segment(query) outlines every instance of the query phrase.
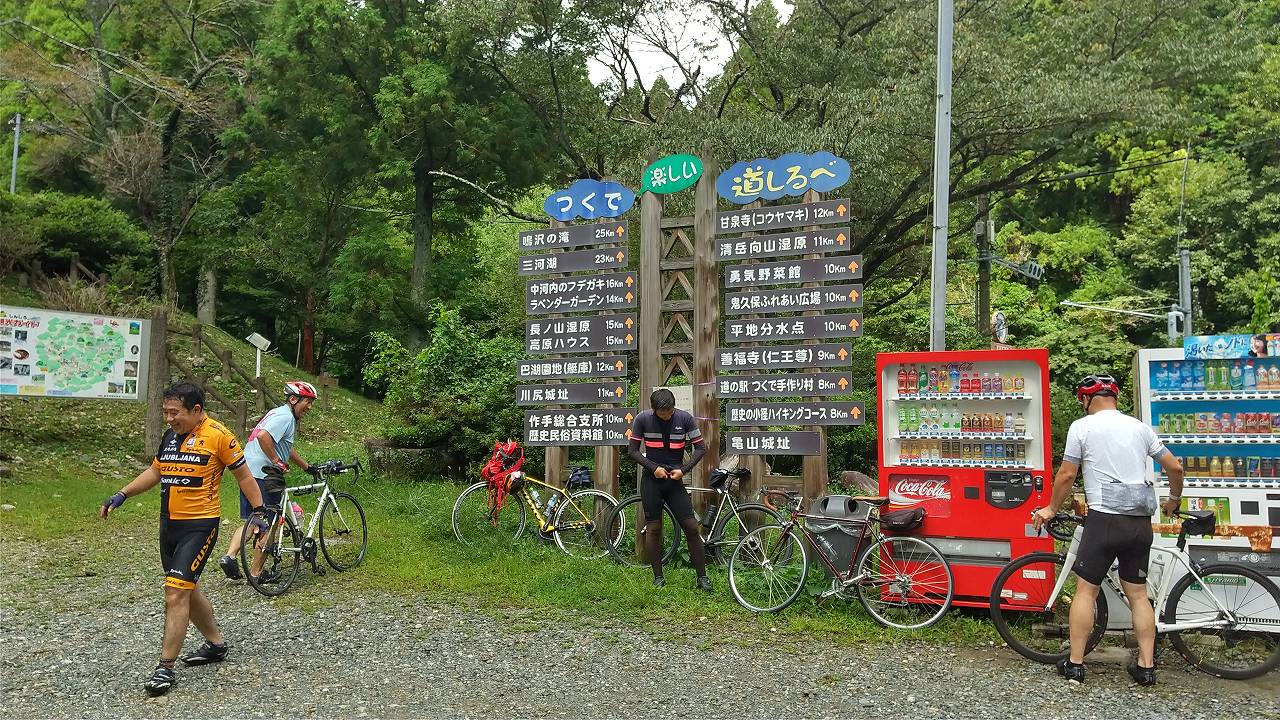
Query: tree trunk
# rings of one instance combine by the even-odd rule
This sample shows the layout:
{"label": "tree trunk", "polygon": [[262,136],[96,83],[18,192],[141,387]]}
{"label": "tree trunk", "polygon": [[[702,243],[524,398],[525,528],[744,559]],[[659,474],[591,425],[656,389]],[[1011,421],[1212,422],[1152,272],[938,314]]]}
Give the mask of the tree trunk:
{"label": "tree trunk", "polygon": [[200,322],[209,325],[216,325],[217,277],[216,270],[211,267],[205,267],[201,275],[200,284],[197,297],[197,317]]}
{"label": "tree trunk", "polygon": [[160,298],[163,304],[172,308],[177,308],[177,295],[175,261],[173,255],[173,228],[167,224],[167,218],[162,221],[163,225],[156,243],[159,262],[160,288]]}
{"label": "tree trunk", "polygon": [[[413,222],[414,249],[411,276],[411,301],[417,311],[422,312],[428,298],[427,280],[432,258],[434,187],[434,176],[430,174],[434,167],[431,144],[427,134],[427,128],[422,128],[423,140],[417,157],[414,163],[414,178],[415,200]],[[409,346],[416,350],[423,345],[423,336],[416,323],[410,323]]]}

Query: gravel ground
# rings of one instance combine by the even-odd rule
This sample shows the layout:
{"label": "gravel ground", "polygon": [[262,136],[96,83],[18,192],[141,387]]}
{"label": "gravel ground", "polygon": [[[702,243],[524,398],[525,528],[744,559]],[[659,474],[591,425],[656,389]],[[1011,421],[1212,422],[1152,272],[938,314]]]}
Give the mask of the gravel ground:
{"label": "gravel ground", "polygon": [[[464,599],[455,604],[400,594],[353,590],[341,576],[312,577],[305,569],[299,585],[281,601],[266,601],[242,583],[228,582],[212,564],[203,583],[233,649],[226,663],[200,668],[179,668],[179,684],[167,697],[148,699],[140,685],[154,666],[162,630],[162,586],[151,533],[120,542],[114,564],[97,563],[77,539],[35,545],[6,538],[0,606],[0,716],[19,718],[140,717],[556,717],[579,718],[618,717],[1059,718],[1280,718],[1280,674],[1249,682],[1222,681],[1190,670],[1176,656],[1166,657],[1157,688],[1133,687],[1118,662],[1094,662],[1087,685],[1067,685],[1048,667],[1025,662],[1006,650],[916,645],[843,647],[788,638],[713,635],[700,628],[648,627],[639,632],[609,618],[554,617],[523,610],[480,610]],[[200,643],[193,628],[186,647]]]}

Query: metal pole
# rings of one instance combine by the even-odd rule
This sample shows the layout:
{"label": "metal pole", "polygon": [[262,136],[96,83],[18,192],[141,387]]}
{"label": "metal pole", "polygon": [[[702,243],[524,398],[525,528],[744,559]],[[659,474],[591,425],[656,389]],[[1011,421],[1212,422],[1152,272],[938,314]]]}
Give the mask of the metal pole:
{"label": "metal pole", "polygon": [[1190,253],[1188,249],[1180,249],[1179,254],[1179,297],[1181,309],[1183,316],[1183,332],[1186,337],[1193,336],[1192,323],[1192,301],[1191,284]]}
{"label": "metal pole", "polygon": [[14,140],[11,169],[10,194],[16,194],[16,184],[19,150],[21,122],[22,117],[19,112],[11,122],[14,126]]}
{"label": "metal pole", "polygon": [[255,378],[262,376],[261,371],[261,362],[262,352],[260,348],[256,348],[255,374]]}
{"label": "metal pole", "polygon": [[930,326],[930,350],[941,351],[946,350],[945,335],[949,210],[949,193],[953,24],[953,0],[939,0],[937,60],[933,209],[934,221],[933,229]]}
{"label": "metal pole", "polygon": [[978,248],[978,265],[977,310],[976,315],[978,334],[984,341],[991,336],[990,319],[990,301],[991,239],[989,234],[990,196],[985,194],[978,198],[978,218],[975,224]]}

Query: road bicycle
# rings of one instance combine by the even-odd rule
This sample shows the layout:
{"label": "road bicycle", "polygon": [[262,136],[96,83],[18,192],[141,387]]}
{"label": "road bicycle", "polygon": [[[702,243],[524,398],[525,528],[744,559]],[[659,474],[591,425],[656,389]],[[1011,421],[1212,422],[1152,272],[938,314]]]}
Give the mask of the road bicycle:
{"label": "road bicycle", "polygon": [[[735,548],[728,565],[729,582],[733,595],[742,606],[755,612],[778,612],[794,602],[804,588],[810,562],[807,546],[813,547],[832,577],[831,588],[820,595],[824,598],[834,596],[848,599],[851,591],[870,615],[881,625],[901,629],[921,629],[936,623],[949,609],[954,593],[954,577],[948,561],[934,545],[920,538],[901,534],[884,534],[882,524],[888,524],[891,533],[910,532],[924,520],[922,511],[908,510],[881,514],[880,509],[890,501],[888,497],[854,497],[854,502],[869,505],[865,518],[837,518],[801,513],[799,495],[774,491],[766,494],[764,503],[773,508],[775,499],[786,499],[787,518],[780,524],[763,526],[749,532]],[[856,531],[858,539],[847,570],[840,570],[833,561],[834,549],[824,538],[815,535],[806,527],[806,520],[841,523]]]}
{"label": "road bicycle", "polygon": [[[315,574],[325,574],[318,561],[317,550],[335,571],[344,571],[356,567],[363,561],[367,547],[367,527],[365,514],[358,500],[347,492],[334,492],[330,486],[330,477],[353,472],[356,481],[362,468],[358,458],[347,464],[336,458],[313,465],[316,482],[304,485],[285,487],[279,507],[269,507],[269,528],[265,531],[246,521],[240,555],[242,569],[249,585],[263,595],[278,596],[287,591],[298,578],[302,561],[310,563]],[[294,513],[292,499],[319,491],[320,496],[305,533],[299,527],[303,517]],[[257,575],[250,572],[256,554],[260,554],[263,570]]]}
{"label": "road bicycle", "polygon": [[[1176,513],[1182,521],[1175,548],[1153,546],[1147,582],[1157,617],[1157,634],[1166,637],[1186,662],[1207,673],[1230,680],[1258,677],[1280,664],[1280,588],[1255,569],[1232,563],[1199,564],[1193,561],[1185,550],[1188,535],[1212,535],[1217,524],[1213,512],[1204,510]],[[1048,533],[1061,542],[1070,542],[1065,552],[1030,553],[1009,563],[996,578],[990,598],[992,619],[1003,640],[1022,656],[1043,663],[1055,663],[1069,652],[1069,614],[1076,587],[1076,575],[1066,570],[1074,565],[1083,529],[1083,516],[1062,512],[1047,522]],[[1108,623],[1108,595],[1129,607],[1120,582],[1117,565],[1112,564],[1094,606],[1095,621],[1085,652],[1092,650],[1102,638]]]}
{"label": "road bicycle", "polygon": [[590,475],[585,468],[575,468],[565,489],[559,488],[518,470],[503,474],[492,480],[483,480],[468,487],[458,497],[453,507],[451,521],[454,536],[463,544],[472,545],[519,539],[525,531],[529,514],[534,515],[538,536],[551,539],[564,552],[573,557],[600,558],[608,554],[609,539],[603,531],[606,521],[618,503],[610,494],[593,488]]}
{"label": "road bicycle", "polygon": [[[729,469],[717,468],[710,475],[710,488],[686,487],[687,493],[711,493],[706,513],[695,513],[708,557],[716,562],[725,563],[740,540],[749,531],[763,525],[782,523],[782,516],[777,511],[759,503],[738,503],[733,495],[740,483],[749,480],[751,474],[748,468]],[[645,535],[648,531],[643,519],[643,507],[640,495],[633,495],[621,501],[607,522],[610,537],[616,539],[608,547],[609,554],[620,564],[634,566],[649,565],[639,559]],[[678,553],[683,533],[672,511],[664,505],[662,533],[663,545],[663,565],[668,564]]]}

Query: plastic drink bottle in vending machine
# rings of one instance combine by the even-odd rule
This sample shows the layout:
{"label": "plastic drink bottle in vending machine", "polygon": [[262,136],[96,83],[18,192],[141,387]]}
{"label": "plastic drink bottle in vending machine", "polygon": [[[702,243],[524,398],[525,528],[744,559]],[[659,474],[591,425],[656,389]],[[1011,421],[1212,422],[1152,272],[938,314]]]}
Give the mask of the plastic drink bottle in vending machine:
{"label": "plastic drink bottle in vending machine", "polygon": [[904,366],[900,366],[897,375],[897,389],[899,397],[900,396],[906,393],[906,386],[907,372]]}
{"label": "plastic drink bottle in vending machine", "polygon": [[960,383],[960,372],[957,364],[953,364],[950,366],[949,377],[949,390],[953,393],[961,392]]}

